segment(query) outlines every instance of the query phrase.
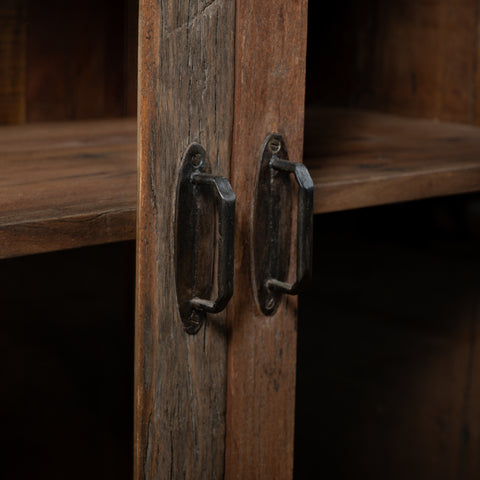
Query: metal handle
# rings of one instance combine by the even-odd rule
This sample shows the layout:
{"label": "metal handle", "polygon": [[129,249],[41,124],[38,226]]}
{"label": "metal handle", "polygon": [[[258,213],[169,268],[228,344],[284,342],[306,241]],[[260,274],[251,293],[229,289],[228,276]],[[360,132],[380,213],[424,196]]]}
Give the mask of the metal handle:
{"label": "metal handle", "polygon": [[[260,308],[265,315],[272,315],[280,303],[282,294],[296,295],[311,275],[313,215],[313,182],[304,164],[289,161],[286,145],[281,135],[275,132],[267,137],[262,151],[257,182],[253,223],[252,251],[256,297]],[[290,176],[293,172],[298,190],[296,257],[296,277],[293,283],[288,283],[287,279],[290,268],[290,259],[292,236],[292,182]]]}
{"label": "metal handle", "polygon": [[226,178],[203,173],[196,173],[192,175],[191,179],[194,184],[211,186],[215,192],[218,205],[217,211],[218,219],[218,237],[217,246],[218,250],[217,281],[217,298],[214,300],[207,300],[195,297],[190,301],[195,308],[211,313],[216,313],[221,312],[225,308],[233,293],[234,238],[235,195],[230,184]]}
{"label": "metal handle", "polygon": [[[176,208],[176,240],[175,245],[176,267],[176,283],[177,297],[181,320],[187,333],[194,334],[199,331],[206,318],[206,313],[218,313],[225,308],[233,292],[234,238],[235,195],[227,179],[223,177],[210,174],[205,151],[201,145],[195,143],[189,146],[184,156],[177,187]],[[210,299],[215,286],[216,292],[214,299]]]}
{"label": "metal handle", "polygon": [[291,295],[296,295],[311,275],[312,255],[312,245],[313,205],[313,182],[307,168],[303,164],[279,159],[278,157],[273,157],[270,164],[272,168],[284,172],[293,173],[298,185],[297,237],[297,264],[296,281],[292,284],[275,279],[267,279],[267,288],[283,293]]}

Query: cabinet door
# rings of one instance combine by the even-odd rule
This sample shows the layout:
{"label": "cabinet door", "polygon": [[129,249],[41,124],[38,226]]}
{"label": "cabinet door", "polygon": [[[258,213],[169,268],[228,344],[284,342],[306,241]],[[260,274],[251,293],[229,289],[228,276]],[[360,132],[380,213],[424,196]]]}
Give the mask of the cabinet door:
{"label": "cabinet door", "polygon": [[233,119],[234,59],[234,2],[229,0],[207,1],[177,0],[140,0],[140,14],[139,143],[138,148],[139,170],[137,253],[137,298],[135,374],[135,479],[216,479],[224,476],[224,456],[226,381],[226,343],[225,314],[213,315],[198,334],[190,335],[184,330],[177,306],[175,270],[175,202],[177,181],[184,152],[191,143],[198,142],[205,148],[213,172],[229,178]]}
{"label": "cabinet door", "polygon": [[[135,365],[135,479],[176,478],[200,479],[241,478],[290,478],[293,461],[293,440],[296,339],[296,300],[286,297],[274,316],[264,317],[256,305],[250,277],[251,220],[255,186],[263,143],[268,133],[274,131],[282,134],[289,148],[290,159],[300,162],[302,148],[304,76],[306,26],[306,0],[276,0],[269,2],[218,0],[140,0],[139,159],[136,346]],[[231,179],[237,197],[235,269],[235,289],[228,313],[211,316],[198,334],[190,335],[184,331],[178,310],[175,283],[175,205],[176,185],[184,152],[191,142],[198,142],[205,148],[213,172]]]}
{"label": "cabinet door", "polygon": [[[231,178],[237,199],[235,292],[229,306],[228,317],[229,326],[226,465],[227,479],[292,479],[293,460],[297,319],[297,298],[285,295],[274,316],[264,316],[254,298],[252,274],[252,232],[255,190],[262,149],[268,133],[280,133],[286,144],[290,160],[298,162],[302,161],[307,19],[307,0],[275,0],[267,2],[252,0],[236,0],[235,85],[235,106]],[[290,277],[294,276],[295,264],[290,264]],[[292,231],[291,239],[296,238],[296,232]]]}

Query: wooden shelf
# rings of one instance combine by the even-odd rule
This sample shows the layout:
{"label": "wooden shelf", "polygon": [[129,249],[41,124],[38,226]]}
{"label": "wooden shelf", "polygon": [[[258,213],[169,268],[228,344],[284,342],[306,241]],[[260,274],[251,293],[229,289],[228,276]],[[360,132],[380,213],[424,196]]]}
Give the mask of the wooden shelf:
{"label": "wooden shelf", "polygon": [[9,127],[1,127],[0,133],[0,258],[4,258],[125,240],[135,238],[136,192],[136,119],[119,119],[103,121],[39,124]]}
{"label": "wooden shelf", "polygon": [[480,128],[359,111],[310,109],[306,112],[304,160],[309,169],[315,184],[315,214],[424,198],[470,192],[480,190]]}
{"label": "wooden shelf", "polygon": [[[136,193],[136,119],[117,119],[85,122],[38,124],[0,128],[0,258],[10,257],[126,240],[135,239]],[[305,163],[309,168],[315,184],[315,214],[480,190],[480,128],[373,113],[343,110],[311,109],[307,111],[305,127]]]}

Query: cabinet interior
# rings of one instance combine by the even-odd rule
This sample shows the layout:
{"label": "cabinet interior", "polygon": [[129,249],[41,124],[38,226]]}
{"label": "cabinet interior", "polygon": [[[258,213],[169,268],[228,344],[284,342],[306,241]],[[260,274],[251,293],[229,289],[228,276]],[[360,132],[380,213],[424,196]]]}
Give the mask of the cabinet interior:
{"label": "cabinet interior", "polygon": [[2,382],[0,405],[0,423],[2,427],[0,478],[76,479],[131,479],[133,475],[133,363],[135,242],[125,242],[59,252],[0,260],[0,301],[2,308],[2,321],[0,325],[0,375]]}
{"label": "cabinet interior", "polygon": [[138,0],[105,0],[77,2],[9,0],[0,6],[0,65],[2,72],[0,83],[0,149],[2,155],[2,172],[0,182],[0,258],[134,239],[136,202],[136,144],[137,38]]}
{"label": "cabinet interior", "polygon": [[133,365],[135,258],[136,154],[137,1],[125,0],[89,0],[78,2],[7,0],[0,4],[0,213],[0,300],[3,320],[0,325],[2,396],[0,403],[0,423],[2,427],[0,478],[77,479],[131,479],[133,474]]}
{"label": "cabinet interior", "polygon": [[[476,362],[478,268],[478,197],[472,194],[480,185],[480,131],[478,6],[476,1],[418,0],[347,0],[340,2],[310,2],[304,158],[315,182],[315,279],[300,300],[296,470],[298,479],[324,469],[348,478],[471,478],[479,471],[473,452],[478,448]],[[130,478],[132,425],[133,243],[114,243],[135,239],[136,179],[137,0],[86,0],[82,2],[7,0],[0,5],[0,150],[3,159],[0,180],[0,279],[7,321],[3,324],[4,368],[8,395],[4,395],[7,462],[1,466],[9,477],[14,460],[27,470],[36,467],[36,478],[93,478],[91,465],[98,465],[98,478]],[[430,197],[440,199],[385,206]]]}
{"label": "cabinet interior", "polygon": [[478,276],[479,206],[479,186],[479,150],[478,2],[349,0],[341,2],[309,2],[309,19],[305,143],[305,163],[310,166],[315,185],[315,226],[313,282],[299,298],[295,478],[312,478],[320,472],[328,478],[397,479],[477,478],[480,471],[478,460],[479,419],[478,306],[480,287]]}
{"label": "cabinet interior", "polygon": [[457,196],[326,214],[316,217],[314,264],[314,279],[299,300],[296,412],[295,478],[315,478],[319,470],[326,478],[347,479],[475,479],[479,476],[480,388],[479,326],[480,268],[480,197],[476,195]]}

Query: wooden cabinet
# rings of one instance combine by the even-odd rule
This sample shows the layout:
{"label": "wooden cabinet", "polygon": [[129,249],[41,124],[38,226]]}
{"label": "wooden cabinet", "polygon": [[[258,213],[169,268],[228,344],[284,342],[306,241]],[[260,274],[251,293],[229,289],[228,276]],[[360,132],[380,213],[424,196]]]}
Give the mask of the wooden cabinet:
{"label": "wooden cabinet", "polygon": [[[293,465],[296,300],[286,298],[275,317],[263,318],[250,294],[249,253],[251,208],[263,142],[273,130],[284,134],[292,160],[301,162],[307,2],[274,2],[274,17],[254,2],[208,2],[106,1],[69,4],[12,0],[2,6],[2,46],[0,60],[4,69],[0,140],[3,153],[0,202],[0,257],[11,263],[10,271],[27,272],[29,268],[46,268],[44,284],[59,292],[59,311],[74,338],[81,330],[67,309],[78,308],[51,277],[63,271],[65,286],[77,279],[80,283],[78,302],[97,291],[91,312],[91,338],[84,340],[85,349],[99,348],[93,337],[108,338],[108,329],[100,335],[107,315],[116,311],[124,327],[117,344],[136,346],[129,365],[136,368],[133,383],[130,370],[113,369],[111,355],[118,355],[119,368],[132,352],[126,347],[120,352],[104,347],[102,361],[84,363],[86,373],[109,364],[106,375],[118,376],[118,383],[104,395],[103,418],[116,399],[126,415],[118,432],[112,420],[101,432],[97,454],[86,460],[101,478],[128,476],[133,464],[135,478],[201,478],[290,477]],[[175,198],[179,163],[187,146],[194,141],[203,144],[214,173],[229,178],[237,194],[235,281],[236,293],[227,312],[210,317],[201,332],[193,337],[184,331],[177,312],[174,263],[174,236]],[[131,312],[131,301],[115,301],[132,278],[132,246],[117,244],[135,238],[138,222],[136,336],[123,323]],[[56,424],[53,418],[39,454],[47,459],[54,448],[70,463],[82,457],[78,444],[89,445],[92,429],[79,436],[72,457],[64,454],[70,435],[55,440]],[[87,467],[66,473],[64,462],[39,462],[40,476],[84,477]],[[98,273],[114,263],[108,252],[122,256],[123,274],[116,268],[117,281],[102,285],[110,276]],[[31,303],[36,291],[29,281],[19,299],[7,307],[13,319],[19,302]],[[137,8],[139,13],[139,114],[136,122],[136,30]],[[62,376],[33,390],[44,394],[62,391]],[[6,468],[8,475],[15,475],[15,467],[29,456],[19,447]],[[133,457],[125,455],[131,413],[135,416]],[[82,356],[77,357],[77,372],[69,372],[76,387],[86,378],[79,374]],[[41,290],[40,320],[53,298]],[[120,385],[135,386],[135,403],[125,412],[131,398]],[[33,361],[18,352],[6,361]],[[44,347],[61,348],[62,337]],[[64,409],[75,417],[76,401]],[[35,320],[26,313],[21,315],[26,326]],[[111,447],[116,433],[123,448]],[[115,467],[109,468],[109,458],[121,458]],[[14,411],[27,430],[28,422]],[[67,360],[59,355],[58,368]],[[278,44],[275,37],[291,39]],[[137,194],[137,143],[139,164]]]}
{"label": "wooden cabinet", "polygon": [[314,178],[316,223],[314,280],[299,302],[296,476],[309,479],[320,470],[326,478],[415,479],[478,478],[478,372],[477,353],[478,295],[478,193],[480,182],[478,174],[478,70],[477,3],[466,1],[350,1],[325,4],[309,2],[305,160]]}
{"label": "wooden cabinet", "polygon": [[[309,3],[307,30],[307,0],[215,1],[103,0],[63,3],[52,0],[7,0],[0,7],[0,282],[6,319],[0,338],[5,339],[5,385],[19,397],[4,396],[5,476],[48,478],[100,478],[289,479],[293,475],[296,386],[297,312],[300,307],[300,337],[296,451],[298,479],[323,471],[307,471],[314,459],[347,478],[403,478],[440,478],[476,478],[476,418],[476,280],[469,263],[475,266],[476,195],[480,187],[480,137],[477,124],[477,4],[472,1],[437,1]],[[211,316],[196,336],[184,332],[177,305],[175,261],[177,182],[184,152],[192,142],[204,146],[212,174],[228,178],[236,195],[234,293],[226,311]],[[314,280],[301,299],[285,296],[274,316],[263,315],[255,298],[252,269],[254,199],[263,144],[270,133],[282,134],[292,161],[306,163],[314,182],[316,223]],[[438,238],[446,248],[435,250],[436,264],[419,246]],[[290,279],[295,273],[295,213],[292,207]],[[464,220],[465,245],[452,238],[460,218]],[[371,339],[370,333],[396,353],[393,360]],[[382,399],[372,411],[361,390]],[[431,315],[450,327],[438,330],[425,320]],[[327,389],[316,401],[308,390],[315,384]],[[409,340],[429,354],[409,354]],[[372,452],[381,447],[386,459],[383,463]],[[424,368],[416,377],[405,368]],[[437,197],[444,200],[398,204]],[[435,341],[447,345],[448,357]],[[468,245],[465,263],[461,246]]]}
{"label": "wooden cabinet", "polygon": [[[279,132],[286,138],[291,160],[301,161],[302,151],[307,2],[273,1],[269,9],[255,1],[180,3],[159,8],[157,2],[141,2],[140,40],[141,52],[140,148],[139,152],[140,180],[139,198],[136,389],[136,474],[138,478],[223,478],[291,478],[293,464],[294,404],[296,330],[296,299],[285,298],[275,316],[265,317],[254,300],[251,272],[251,231],[254,196],[263,145],[269,133]],[[195,336],[188,336],[181,327],[175,293],[174,238],[175,189],[183,154],[191,142],[198,142],[205,148],[213,173],[229,177],[237,198],[235,229],[235,290],[226,315],[210,316],[202,331]]]}

